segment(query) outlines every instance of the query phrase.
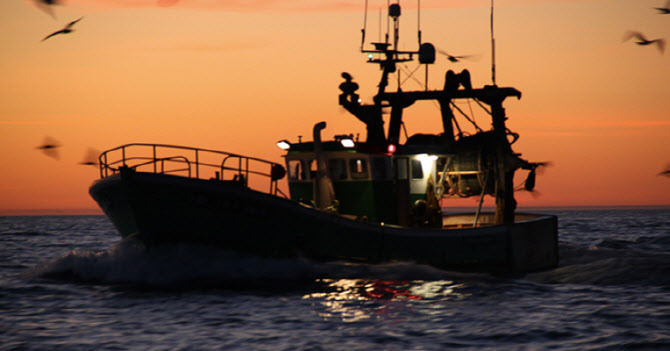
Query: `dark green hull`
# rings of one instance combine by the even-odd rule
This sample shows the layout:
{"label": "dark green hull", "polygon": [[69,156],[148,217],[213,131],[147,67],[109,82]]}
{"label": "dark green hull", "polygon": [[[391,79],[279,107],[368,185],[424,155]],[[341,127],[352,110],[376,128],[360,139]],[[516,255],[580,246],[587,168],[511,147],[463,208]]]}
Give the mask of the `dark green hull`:
{"label": "dark green hull", "polygon": [[[90,193],[117,228],[123,237],[136,236],[149,245],[173,242],[191,242],[275,257],[301,256],[316,260],[329,261],[337,260],[376,263],[407,261],[431,265],[442,269],[473,272],[528,272],[553,268],[558,265],[557,217],[547,215],[519,215],[515,224],[458,229],[413,228],[366,223],[316,210],[291,200],[255,191],[232,181],[190,179],[167,175],[129,171],[100,179],[91,186]],[[445,217],[445,225],[452,221],[471,222],[473,216]]]}

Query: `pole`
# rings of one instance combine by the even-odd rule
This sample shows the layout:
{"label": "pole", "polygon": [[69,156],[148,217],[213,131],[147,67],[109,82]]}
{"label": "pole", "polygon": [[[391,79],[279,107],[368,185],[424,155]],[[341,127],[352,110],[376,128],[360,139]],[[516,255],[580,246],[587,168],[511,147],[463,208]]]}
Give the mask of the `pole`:
{"label": "pole", "polygon": [[496,83],[496,79],[495,60],[495,48],[494,27],[494,0],[491,0],[491,11],[490,24],[491,35],[492,57],[492,83],[495,87]]}

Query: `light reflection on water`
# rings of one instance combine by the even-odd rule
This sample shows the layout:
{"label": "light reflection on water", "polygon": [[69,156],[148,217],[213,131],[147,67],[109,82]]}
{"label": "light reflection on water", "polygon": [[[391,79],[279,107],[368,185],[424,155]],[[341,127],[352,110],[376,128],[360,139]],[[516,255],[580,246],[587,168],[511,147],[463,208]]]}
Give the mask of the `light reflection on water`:
{"label": "light reflection on water", "polygon": [[430,281],[414,280],[416,281],[391,280],[342,279],[320,279],[316,282],[323,284],[327,291],[310,293],[303,296],[304,300],[310,299],[317,300],[325,307],[325,311],[321,312],[320,316],[325,319],[338,318],[345,322],[357,322],[369,319],[376,314],[392,312],[395,308],[383,302],[403,302],[408,303],[421,300],[461,300],[467,298],[470,294],[460,291],[465,289],[466,285],[462,283],[455,283],[449,280]]}

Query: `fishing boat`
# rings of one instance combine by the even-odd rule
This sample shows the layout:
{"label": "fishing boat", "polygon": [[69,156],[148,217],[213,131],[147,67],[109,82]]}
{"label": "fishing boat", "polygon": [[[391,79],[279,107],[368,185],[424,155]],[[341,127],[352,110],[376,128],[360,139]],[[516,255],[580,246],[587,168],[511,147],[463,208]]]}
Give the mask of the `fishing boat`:
{"label": "fishing boat", "polygon": [[[162,144],[128,144],[103,152],[100,156],[100,178],[92,184],[89,192],[123,237],[136,237],[149,246],[178,242],[198,243],[269,257],[303,257],[314,260],[375,263],[413,262],[450,270],[471,272],[520,273],[550,269],[558,265],[558,240],[557,217],[552,215],[517,213],[514,195],[514,174],[520,168],[529,172],[524,187],[531,191],[535,184],[535,170],[543,164],[526,161],[510,147],[519,136],[507,128],[503,102],[508,98],[521,98],[521,93],[515,89],[494,84],[478,88],[472,87],[469,71],[446,72],[443,90],[403,91],[398,77],[398,89],[390,91],[390,79],[402,62],[416,61],[427,66],[436,62],[436,49],[432,44],[419,42],[417,51],[398,51],[399,4],[390,4],[388,14],[393,24],[393,39],[361,47],[369,62],[380,67],[381,79],[371,103],[363,104],[357,92],[359,87],[350,73],[343,73],[338,104],[367,126],[365,140],[350,134],[335,135],[334,140],[321,140],[327,122],[315,123],[312,141],[282,140],[276,144],[285,151],[283,164],[223,151]],[[433,134],[400,135],[404,128],[403,111],[418,101],[433,101],[437,104],[443,129]],[[470,99],[490,114],[492,129],[483,130],[457,108],[456,101]],[[468,213],[450,212],[449,199],[465,197],[479,199],[478,206]],[[454,110],[476,126],[476,132],[470,135],[461,131]],[[495,197],[495,212],[483,213],[481,204],[485,196]],[[388,115],[388,128],[383,126]]]}

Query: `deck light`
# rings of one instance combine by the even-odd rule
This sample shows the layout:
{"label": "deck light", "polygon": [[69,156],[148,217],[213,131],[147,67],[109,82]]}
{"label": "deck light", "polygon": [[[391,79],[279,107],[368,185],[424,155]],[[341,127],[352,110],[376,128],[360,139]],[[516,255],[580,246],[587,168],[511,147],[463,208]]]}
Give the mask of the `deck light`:
{"label": "deck light", "polygon": [[348,138],[345,138],[340,140],[341,145],[346,148],[353,148],[355,145],[354,141],[352,139]]}
{"label": "deck light", "polygon": [[431,155],[423,153],[424,154],[418,154],[417,157],[419,160],[424,161],[434,161],[438,159],[438,156],[436,155]]}
{"label": "deck light", "polygon": [[396,146],[393,144],[389,144],[387,148],[388,153],[393,154],[396,150]]}
{"label": "deck light", "polygon": [[276,144],[280,149],[285,150],[289,150],[291,146],[291,144],[286,140],[282,140],[278,142]]}
{"label": "deck light", "polygon": [[434,167],[435,162],[438,158],[438,156],[436,155],[430,155],[423,153],[425,154],[420,154],[416,155],[416,158],[420,161],[424,174],[426,174],[430,173],[432,168]]}

